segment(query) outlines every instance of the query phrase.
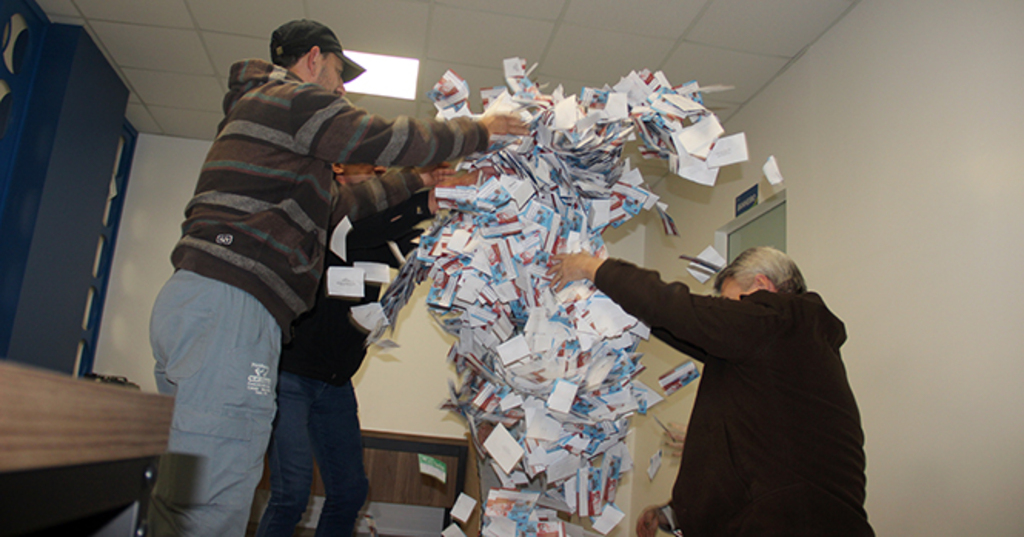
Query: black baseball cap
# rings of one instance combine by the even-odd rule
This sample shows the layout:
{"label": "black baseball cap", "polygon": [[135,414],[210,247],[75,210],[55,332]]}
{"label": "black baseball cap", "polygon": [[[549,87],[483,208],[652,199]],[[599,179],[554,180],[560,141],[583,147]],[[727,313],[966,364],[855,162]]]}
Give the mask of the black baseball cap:
{"label": "black baseball cap", "polygon": [[341,58],[343,63],[342,80],[347,83],[362,74],[366,70],[362,66],[345,56],[341,43],[331,29],[321,23],[306,19],[302,19],[285,23],[273,32],[270,45],[271,59],[276,65],[282,65],[282,58],[291,57],[300,57],[317,45],[323,53],[335,53]]}

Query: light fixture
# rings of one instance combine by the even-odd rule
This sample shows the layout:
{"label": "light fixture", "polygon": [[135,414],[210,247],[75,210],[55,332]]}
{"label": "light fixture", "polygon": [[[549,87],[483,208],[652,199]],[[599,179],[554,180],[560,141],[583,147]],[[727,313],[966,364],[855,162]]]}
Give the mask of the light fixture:
{"label": "light fixture", "polygon": [[417,59],[366,53],[346,50],[344,54],[366,69],[363,74],[345,85],[346,92],[390,97],[408,100],[416,100],[416,95],[419,63]]}

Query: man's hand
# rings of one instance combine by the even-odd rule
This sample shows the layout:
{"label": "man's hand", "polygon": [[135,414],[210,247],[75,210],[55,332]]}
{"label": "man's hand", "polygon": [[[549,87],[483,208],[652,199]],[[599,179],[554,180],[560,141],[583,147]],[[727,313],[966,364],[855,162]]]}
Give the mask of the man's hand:
{"label": "man's hand", "polygon": [[598,269],[604,261],[591,254],[583,253],[563,254],[555,255],[552,259],[552,265],[547,271],[547,275],[552,277],[551,285],[557,293],[573,281],[585,279],[593,280]]}
{"label": "man's hand", "polygon": [[669,523],[664,518],[660,510],[660,506],[650,506],[643,511],[637,521],[636,532],[638,537],[654,537],[660,525]]}
{"label": "man's hand", "polygon": [[497,113],[483,116],[479,121],[486,127],[491,137],[498,135],[503,135],[507,134],[516,135],[524,135],[529,134],[529,130],[524,122],[514,115],[502,113]]}
{"label": "man's hand", "polygon": [[666,438],[665,442],[671,450],[671,455],[675,457],[681,457],[686,439],[686,426],[673,422],[668,422],[668,429],[665,433]]}
{"label": "man's hand", "polygon": [[[431,186],[442,187],[470,186],[476,184],[480,174],[479,170],[471,173],[458,172],[449,168],[435,169],[432,173],[434,184]],[[432,214],[436,214],[439,209],[435,191],[432,189],[428,196],[428,207]]]}

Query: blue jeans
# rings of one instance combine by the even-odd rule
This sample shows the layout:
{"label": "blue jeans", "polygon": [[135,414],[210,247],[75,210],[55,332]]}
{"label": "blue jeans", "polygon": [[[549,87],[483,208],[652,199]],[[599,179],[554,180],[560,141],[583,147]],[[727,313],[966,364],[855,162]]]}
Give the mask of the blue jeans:
{"label": "blue jeans", "polygon": [[368,483],[364,473],[357,401],[351,382],[339,386],[281,371],[278,386],[278,412],[268,454],[270,471],[271,497],[259,524],[256,537],[291,536],[307,507],[313,478],[313,456],[317,461],[326,492],[326,499],[317,524],[316,536],[352,536],[358,515],[367,497]]}

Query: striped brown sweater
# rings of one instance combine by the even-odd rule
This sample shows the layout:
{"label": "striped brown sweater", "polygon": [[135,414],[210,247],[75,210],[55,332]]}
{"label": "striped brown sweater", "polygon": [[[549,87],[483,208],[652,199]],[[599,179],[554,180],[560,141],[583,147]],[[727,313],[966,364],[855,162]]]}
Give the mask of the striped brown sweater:
{"label": "striped brown sweater", "polygon": [[256,59],[234,63],[224,104],[225,116],[201,170],[194,197],[186,207],[181,239],[171,255],[175,269],[185,269],[233,285],[255,296],[279,322],[284,340],[290,339],[291,320],[311,307],[323,268],[325,244],[331,226],[347,215],[353,221],[406,199],[423,184],[417,174],[398,174],[385,181],[371,181],[339,189],[334,195],[332,162],[371,163],[383,166],[424,166],[455,159],[487,148],[489,132],[479,123],[463,118],[448,122],[424,122],[403,116],[389,121],[353,106],[348,100],[311,83],[305,83],[283,68]]}

